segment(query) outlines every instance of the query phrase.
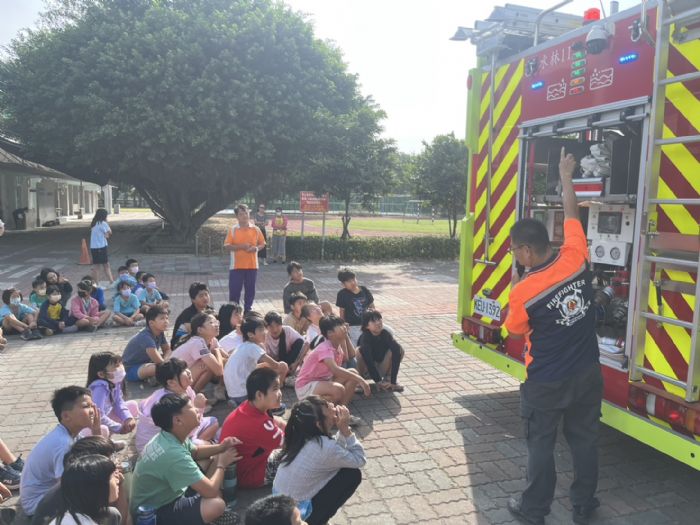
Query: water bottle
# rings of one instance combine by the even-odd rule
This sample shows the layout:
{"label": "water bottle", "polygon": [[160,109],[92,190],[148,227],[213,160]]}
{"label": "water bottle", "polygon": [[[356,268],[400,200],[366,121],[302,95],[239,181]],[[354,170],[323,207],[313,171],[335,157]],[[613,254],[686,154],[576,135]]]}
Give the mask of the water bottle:
{"label": "water bottle", "polygon": [[224,501],[226,502],[228,507],[233,507],[236,501],[237,481],[236,463],[233,463],[224,469],[224,478],[222,486],[222,493]]}
{"label": "water bottle", "polygon": [[137,508],[136,525],[156,525],[156,511],[155,507],[148,505],[142,505]]}

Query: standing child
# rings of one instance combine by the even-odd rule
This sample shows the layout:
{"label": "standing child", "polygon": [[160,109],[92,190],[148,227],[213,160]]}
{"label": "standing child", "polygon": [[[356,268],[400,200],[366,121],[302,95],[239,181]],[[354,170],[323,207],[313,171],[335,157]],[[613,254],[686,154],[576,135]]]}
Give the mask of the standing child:
{"label": "standing child", "polygon": [[118,294],[114,300],[114,320],[118,325],[127,326],[142,326],[146,323],[143,322],[144,317],[140,310],[140,303],[138,299],[132,292],[131,286],[128,281],[123,281],[118,284]]}
{"label": "standing child", "polygon": [[57,285],[61,292],[61,305],[66,306],[73,292],[73,288],[69,281],[52,268],[46,267],[41,270],[39,277],[43,279],[48,285]]}
{"label": "standing child", "polygon": [[82,281],[77,284],[78,295],[72,298],[70,308],[70,315],[75,321],[75,325],[80,329],[93,332],[104,325],[110,316],[110,312],[105,310],[100,313],[98,301],[90,295],[93,285],[92,281]]}
{"label": "standing child", "polygon": [[243,341],[228,360],[224,368],[224,380],[228,396],[237,404],[243,403],[247,398],[246,381],[251,372],[259,366],[266,366],[275,371],[280,376],[280,380],[283,384],[289,369],[285,362],[278,362],[265,353],[264,347],[266,334],[264,321],[261,317],[252,315],[245,318],[241,327]]}
{"label": "standing child", "polygon": [[145,314],[151,306],[162,303],[163,299],[157,287],[156,279],[154,275],[150,273],[144,273],[141,280],[143,286],[137,291],[136,295],[141,304],[141,311],[145,316]]}
{"label": "standing child", "polygon": [[73,333],[79,329],[75,324],[75,319],[71,317],[68,308],[64,307],[60,302],[61,296],[59,288],[54,285],[50,285],[47,291],[48,299],[41,307],[38,318],[38,325],[41,331],[47,336],[62,333]]}
{"label": "standing child", "polygon": [[123,396],[123,382],[126,375],[121,356],[109,351],[93,353],[89,360],[87,386],[91,392],[92,400],[99,410],[101,415],[101,433],[106,439],[112,434],[129,434],[136,426],[136,419],[140,413],[136,401],[124,401]]}
{"label": "standing child", "polygon": [[[374,310],[363,313],[362,332],[359,342],[359,350],[361,355],[358,365],[358,369],[363,378],[367,373],[374,380],[380,390],[389,390],[402,393],[404,389],[397,381],[400,364],[404,356],[404,350],[389,331],[384,328],[382,316],[379,311]],[[390,375],[390,382],[386,381],[386,375]]]}
{"label": "standing child", "polygon": [[[268,239],[266,228],[267,223],[266,212],[266,208],[264,204],[259,204],[256,212],[253,217],[255,225],[259,228],[263,236],[265,243],[267,243]],[[258,256],[259,262],[262,261],[263,265],[267,265],[267,250],[266,246],[258,251]]]}
{"label": "standing child", "polygon": [[109,283],[112,282],[113,278],[108,258],[108,240],[111,236],[112,232],[107,222],[107,210],[99,207],[96,211],[91,223],[91,228],[90,247],[93,265],[91,270],[93,278],[97,283],[99,269],[101,267]]}
{"label": "standing child", "polygon": [[336,304],[339,308],[339,315],[349,326],[349,333],[353,344],[357,344],[361,332],[362,316],[365,311],[374,309],[374,299],[372,293],[364,286],[359,286],[355,273],[345,267],[338,272],[338,279],[344,287],[337,293]]}
{"label": "standing child", "polygon": [[282,208],[278,207],[275,211],[275,216],[271,221],[273,229],[272,250],[272,263],[277,262],[284,263],[286,256],[286,240],[288,219],[283,214]]}
{"label": "standing child", "polygon": [[23,340],[42,339],[37,327],[37,321],[36,311],[32,308],[22,303],[22,295],[20,291],[14,288],[10,288],[2,291],[2,299],[3,305],[0,309],[0,325],[7,334],[20,333]]}
{"label": "standing child", "polygon": [[38,277],[33,280],[32,285],[32,291],[29,297],[29,302],[30,306],[38,311],[47,298],[47,284],[44,280]]}

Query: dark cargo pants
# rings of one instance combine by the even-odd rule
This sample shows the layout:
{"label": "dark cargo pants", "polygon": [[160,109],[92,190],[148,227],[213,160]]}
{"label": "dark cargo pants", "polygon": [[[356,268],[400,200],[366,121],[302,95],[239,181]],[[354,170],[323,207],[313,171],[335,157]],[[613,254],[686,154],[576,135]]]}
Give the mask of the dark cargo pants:
{"label": "dark cargo pants", "polygon": [[527,486],[522,495],[522,511],[529,516],[540,517],[549,514],[555,489],[556,477],[554,450],[559,422],[563,419],[563,432],[571,450],[573,459],[574,476],[570,491],[571,505],[584,506],[590,505],[596,491],[598,478],[598,441],[603,382],[600,366],[597,364],[572,377],[562,381],[542,383],[527,381],[521,385],[521,415],[524,421],[525,435],[528,449]]}

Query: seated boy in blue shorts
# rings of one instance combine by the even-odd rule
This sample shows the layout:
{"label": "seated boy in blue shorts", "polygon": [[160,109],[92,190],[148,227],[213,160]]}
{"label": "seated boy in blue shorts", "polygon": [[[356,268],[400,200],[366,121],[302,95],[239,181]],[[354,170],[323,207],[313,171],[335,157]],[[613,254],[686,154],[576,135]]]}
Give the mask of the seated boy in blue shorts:
{"label": "seated boy in blue shorts", "polygon": [[146,327],[130,339],[123,353],[122,358],[126,373],[126,378],[130,381],[138,381],[154,377],[156,370],[156,365],[170,358],[171,348],[164,334],[168,327],[169,321],[168,311],[157,304],[150,308],[145,317]]}

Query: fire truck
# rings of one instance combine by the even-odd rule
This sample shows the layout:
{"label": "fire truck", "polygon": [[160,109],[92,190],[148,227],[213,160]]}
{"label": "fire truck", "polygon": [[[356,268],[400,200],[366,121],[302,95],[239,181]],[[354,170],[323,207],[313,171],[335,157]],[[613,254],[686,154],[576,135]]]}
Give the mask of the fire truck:
{"label": "fire truck", "polygon": [[557,306],[565,316],[581,308],[594,308],[601,363],[605,383],[602,422],[700,471],[700,80],[700,0],[658,0],[618,12],[614,1],[608,14],[589,9],[583,17],[557,12],[567,1],[544,11],[509,4],[496,8],[488,20],[477,22],[475,28],[459,28],[453,40],[470,40],[476,47],[477,65],[468,76],[467,144],[469,151],[467,214],[461,225],[458,318],[461,329],[452,334],[453,343],[459,349],[519,379],[526,379],[523,339],[510,338],[505,328],[514,262],[510,252],[510,228],[519,218],[532,217],[545,223],[554,246],[562,244],[564,219],[557,166],[562,146],[579,161],[574,181],[583,226],[587,234],[595,295],[593,304],[581,304],[581,296],[562,297]]}

